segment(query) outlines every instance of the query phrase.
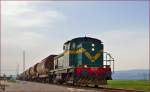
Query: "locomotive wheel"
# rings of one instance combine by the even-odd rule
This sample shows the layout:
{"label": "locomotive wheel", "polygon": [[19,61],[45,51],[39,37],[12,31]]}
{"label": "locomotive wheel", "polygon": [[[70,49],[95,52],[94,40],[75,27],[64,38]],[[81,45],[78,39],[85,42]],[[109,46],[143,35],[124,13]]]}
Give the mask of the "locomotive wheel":
{"label": "locomotive wheel", "polygon": [[74,81],[72,85],[75,86],[78,84],[75,82]]}
{"label": "locomotive wheel", "polygon": [[53,83],[56,84],[57,84],[57,82],[54,78]]}
{"label": "locomotive wheel", "polygon": [[61,80],[60,79],[59,84],[63,84],[65,82]]}
{"label": "locomotive wheel", "polygon": [[86,87],[89,87],[88,83],[87,85],[86,83]]}
{"label": "locomotive wheel", "polygon": [[74,81],[73,79],[73,84],[71,85],[75,86],[78,86],[79,85],[76,79]]}

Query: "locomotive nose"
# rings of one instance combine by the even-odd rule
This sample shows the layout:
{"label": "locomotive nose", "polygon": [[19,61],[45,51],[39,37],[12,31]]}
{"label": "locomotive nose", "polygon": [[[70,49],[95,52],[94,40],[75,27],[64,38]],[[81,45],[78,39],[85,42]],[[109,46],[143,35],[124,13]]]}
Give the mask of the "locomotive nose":
{"label": "locomotive nose", "polygon": [[83,70],[81,73],[81,76],[84,77],[88,77],[88,73],[89,74],[87,70]]}
{"label": "locomotive nose", "polygon": [[97,76],[98,76],[98,71],[97,73],[98,69],[99,68],[77,68],[76,71],[75,71],[77,76],[80,77],[89,78],[93,78]]}
{"label": "locomotive nose", "polygon": [[[99,78],[102,77],[100,78],[104,77],[110,77],[111,75],[111,70],[107,68],[76,68],[75,72],[78,77],[83,78]],[[110,79],[111,78],[109,78],[109,79]]]}

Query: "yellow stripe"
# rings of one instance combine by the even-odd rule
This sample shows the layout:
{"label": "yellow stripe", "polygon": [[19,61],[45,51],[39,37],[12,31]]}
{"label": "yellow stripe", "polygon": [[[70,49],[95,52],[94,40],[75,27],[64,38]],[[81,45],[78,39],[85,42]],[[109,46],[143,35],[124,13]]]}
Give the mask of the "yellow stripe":
{"label": "yellow stripe", "polygon": [[94,62],[101,56],[100,52],[102,52],[102,50],[98,52],[97,52],[95,56],[93,56],[87,51],[85,50],[87,49],[81,48],[80,49],[74,50],[67,50],[63,53],[66,54],[78,54],[82,53],[86,55],[85,56],[93,62]]}

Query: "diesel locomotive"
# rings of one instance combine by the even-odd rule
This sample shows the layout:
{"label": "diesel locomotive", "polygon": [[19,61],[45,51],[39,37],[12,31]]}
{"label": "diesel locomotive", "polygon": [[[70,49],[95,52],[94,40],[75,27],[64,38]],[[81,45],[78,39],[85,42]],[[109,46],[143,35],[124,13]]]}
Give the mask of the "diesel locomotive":
{"label": "diesel locomotive", "polygon": [[[105,52],[104,51],[104,47],[102,42],[101,41],[101,40],[89,37],[77,37],[79,38],[75,38],[64,43],[63,48],[63,53],[62,53],[58,55],[51,55],[47,57],[33,66],[28,69],[22,73],[18,76],[18,79],[28,81],[34,81],[48,83],[64,84],[82,85],[86,85],[91,84],[96,86],[97,87],[99,85],[105,85],[107,84],[107,80],[111,80],[113,78],[111,77],[113,70],[114,72],[114,59],[109,53]],[[111,68],[112,65],[112,70]]]}

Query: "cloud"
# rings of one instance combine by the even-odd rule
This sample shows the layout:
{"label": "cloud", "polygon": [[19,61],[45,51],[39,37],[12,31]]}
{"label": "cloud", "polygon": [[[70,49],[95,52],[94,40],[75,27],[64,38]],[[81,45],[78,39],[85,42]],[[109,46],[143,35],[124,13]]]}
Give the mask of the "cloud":
{"label": "cloud", "polygon": [[[2,13],[2,42],[5,43],[13,43],[15,44],[23,42],[25,46],[30,45],[30,42],[35,43],[34,46],[38,42],[45,38],[43,34],[42,36],[42,32],[44,33],[46,29],[50,31],[52,31],[51,29],[54,27],[56,27],[58,22],[62,22],[65,21],[65,17],[62,13],[55,10],[43,10],[41,11],[34,7],[37,4],[33,2],[28,1],[30,2],[23,1],[23,2],[12,1],[8,1],[4,2],[3,0]],[[25,43],[28,42],[28,44]]]}
{"label": "cloud", "polygon": [[[34,7],[34,3],[32,2],[18,2],[20,3],[16,2],[6,2],[6,6],[4,3],[5,6],[2,6],[2,15],[6,21],[8,26],[15,27],[19,27],[23,28],[24,26],[24,28],[29,27],[34,27],[43,26],[49,24],[49,27],[53,26],[52,23],[59,22],[57,21],[64,20],[65,18],[65,16],[61,13],[57,11],[53,10],[46,10],[40,11],[36,8]],[[7,22],[8,21],[10,22]]]}
{"label": "cloud", "polygon": [[[48,42],[47,37],[45,34],[46,30],[51,31],[52,31],[52,29],[56,27],[58,22],[60,23],[62,22],[63,23],[66,19],[66,18],[63,13],[62,13],[58,11],[49,9],[50,10],[40,10],[36,7],[36,3],[32,2],[20,1],[22,2],[16,1],[3,1],[2,4],[2,39],[2,66],[3,70],[15,70],[16,68],[16,64],[18,63],[22,66],[22,50],[25,49],[27,54],[26,67],[26,68],[32,65],[45,56],[50,52],[46,50],[50,47],[48,46],[53,46]],[[44,51],[45,53],[43,57],[43,55]],[[19,69],[22,70],[22,67]],[[37,57],[38,55],[38,59]]]}

